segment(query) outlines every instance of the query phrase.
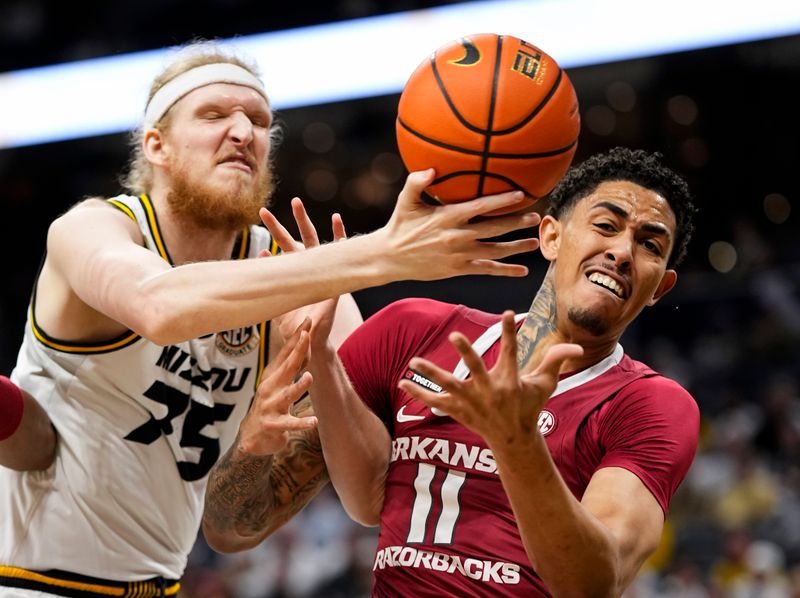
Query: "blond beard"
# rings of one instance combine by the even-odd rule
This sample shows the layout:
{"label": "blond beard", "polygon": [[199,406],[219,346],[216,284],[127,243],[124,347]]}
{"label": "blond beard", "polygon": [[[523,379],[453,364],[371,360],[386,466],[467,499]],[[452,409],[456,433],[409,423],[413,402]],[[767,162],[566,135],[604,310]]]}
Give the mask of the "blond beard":
{"label": "blond beard", "polygon": [[245,181],[245,176],[241,177],[240,182],[233,190],[230,185],[215,185],[201,178],[193,178],[188,169],[182,165],[175,168],[172,173],[171,188],[167,195],[167,202],[172,213],[178,218],[201,228],[216,230],[237,230],[247,225],[259,223],[259,209],[268,205],[274,187],[271,164],[267,163],[255,186]]}

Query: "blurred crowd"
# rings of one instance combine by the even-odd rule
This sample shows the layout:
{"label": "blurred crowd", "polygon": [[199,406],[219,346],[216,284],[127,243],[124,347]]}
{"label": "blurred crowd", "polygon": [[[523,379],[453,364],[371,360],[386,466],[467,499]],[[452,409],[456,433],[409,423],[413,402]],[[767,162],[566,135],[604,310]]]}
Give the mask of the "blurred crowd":
{"label": "blurred crowd", "polygon": [[[747,224],[741,224],[732,239],[737,251],[736,267],[724,276],[691,267],[682,280],[683,290],[622,338],[627,350],[688,387],[699,403],[703,417],[699,449],[692,467],[674,498],[659,549],[645,565],[640,576],[625,594],[625,598],[800,598],[800,293],[800,274],[794,264],[792,247],[782,248]],[[183,598],[330,598],[367,596],[377,531],[350,522],[329,486],[300,515],[257,549],[236,555],[216,555],[199,537],[184,583]]]}

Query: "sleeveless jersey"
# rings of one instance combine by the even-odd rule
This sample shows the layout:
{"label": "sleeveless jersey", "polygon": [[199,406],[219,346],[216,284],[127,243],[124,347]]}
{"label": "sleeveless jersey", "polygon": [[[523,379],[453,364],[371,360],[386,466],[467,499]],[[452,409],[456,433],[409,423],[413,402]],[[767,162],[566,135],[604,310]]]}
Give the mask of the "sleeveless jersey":
{"label": "sleeveless jersey", "polygon": [[[374,565],[373,596],[551,596],[529,562],[508,500],[500,482],[494,457],[482,438],[444,414],[437,414],[396,387],[401,376],[438,391],[437,385],[407,367],[412,356],[424,357],[463,378],[469,373],[447,337],[456,329],[467,336],[490,368],[499,356],[500,316],[428,300],[402,300],[384,309],[353,333],[339,351],[348,374],[361,398],[384,422],[392,435],[392,455],[386,482],[378,547]],[[666,511],[669,499],[688,468],[694,453],[699,419],[695,402],[685,390],[625,355],[620,345],[614,353],[591,368],[562,379],[539,417],[539,425],[555,463],[573,494],[580,499],[592,474],[601,467],[613,465],[627,468],[639,475]],[[634,427],[649,428],[634,406],[643,393],[657,394],[658,401],[676,401],[681,410],[687,410],[695,432],[675,440],[658,416],[653,416],[660,438],[646,440],[650,457],[658,453],[666,464],[660,470],[636,459],[637,445],[645,442]],[[598,416],[622,429],[607,431],[608,437],[597,437],[591,423]],[[660,449],[662,440],[665,448],[680,445],[676,455]],[[621,408],[603,409],[618,402]],[[630,443],[631,449],[613,447]],[[654,385],[655,378],[666,382]]]}
{"label": "sleeveless jersey", "polygon": [[[207,474],[222,452],[228,449],[249,406],[267,357],[268,323],[222,332],[167,346],[159,346],[131,332],[103,343],[69,342],[50,337],[36,322],[35,289],[24,337],[12,379],[42,403],[58,433],[56,461],[47,471],[17,472],[0,467],[0,564],[35,570],[57,569],[110,580],[137,581],[157,576],[179,579],[199,530]],[[151,201],[146,197],[119,196],[108,201],[138,222],[148,248],[172,264]],[[252,226],[241,231],[231,259],[255,258],[263,248],[276,254],[277,246],[264,228]]]}

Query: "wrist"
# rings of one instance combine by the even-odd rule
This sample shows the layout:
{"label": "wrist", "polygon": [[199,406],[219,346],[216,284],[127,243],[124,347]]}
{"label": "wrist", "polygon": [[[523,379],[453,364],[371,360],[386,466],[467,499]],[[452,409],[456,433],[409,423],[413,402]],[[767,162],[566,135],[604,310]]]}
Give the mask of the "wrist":
{"label": "wrist", "polygon": [[7,377],[0,375],[0,441],[4,440],[13,435],[21,423],[24,409],[24,398],[21,389],[9,379]]}
{"label": "wrist", "polygon": [[505,438],[500,441],[495,441],[491,442],[487,440],[487,445],[490,449],[498,461],[531,462],[537,461],[537,456],[549,457],[549,450],[543,436],[536,427],[524,433],[521,433],[512,438]]}
{"label": "wrist", "polygon": [[330,362],[336,358],[337,354],[337,349],[328,338],[324,343],[315,344],[311,347],[310,358],[308,365],[308,369],[313,372],[316,367]]}
{"label": "wrist", "polygon": [[412,279],[402,269],[402,260],[398,260],[399,252],[386,225],[361,237],[368,245],[362,249],[369,258],[370,264],[376,269],[376,286],[387,284],[401,280]]}

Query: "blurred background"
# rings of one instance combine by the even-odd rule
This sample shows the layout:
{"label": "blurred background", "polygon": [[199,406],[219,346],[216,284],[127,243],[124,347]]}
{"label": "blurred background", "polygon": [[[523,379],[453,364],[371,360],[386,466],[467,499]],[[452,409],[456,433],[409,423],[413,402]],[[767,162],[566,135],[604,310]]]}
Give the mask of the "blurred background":
{"label": "blurred background", "polygon": [[[799,148],[800,29],[794,34],[566,69],[580,100],[582,127],[575,162],[617,145],[661,151],[670,165],[685,175],[700,205],[696,233],[674,291],[636,321],[623,338],[626,351],[687,386],[699,403],[703,419],[700,447],[694,465],[676,495],[661,546],[627,595],[631,597],[800,596],[800,217]],[[463,2],[338,0],[270,5],[250,0],[178,0],[66,3],[47,0],[4,0],[0,5],[0,74],[21,69],[167,47],[196,38],[227,38]],[[284,139],[277,154],[278,187],[273,206],[283,222],[289,223],[288,199],[298,194],[324,233],[332,212],[340,211],[351,234],[373,230],[386,222],[405,176],[393,135],[398,93],[280,110]],[[0,373],[10,374],[21,339],[31,286],[42,256],[48,223],[80,198],[91,195],[112,196],[122,191],[117,180],[128,158],[128,136],[121,133],[0,149],[0,248],[4,257],[4,281],[0,287]],[[368,592],[376,531],[351,524],[328,488],[298,517],[256,550],[232,556],[215,555],[199,538],[184,580],[183,597],[253,598],[365,596]],[[426,296],[494,311],[525,311],[545,269],[544,260],[534,255],[516,260],[532,267],[527,279],[502,280],[467,277],[439,283],[401,283],[355,293],[365,317],[401,296]],[[58,95],[49,98],[53,111],[60,110]],[[719,16],[724,20],[726,3],[719,2]]]}

